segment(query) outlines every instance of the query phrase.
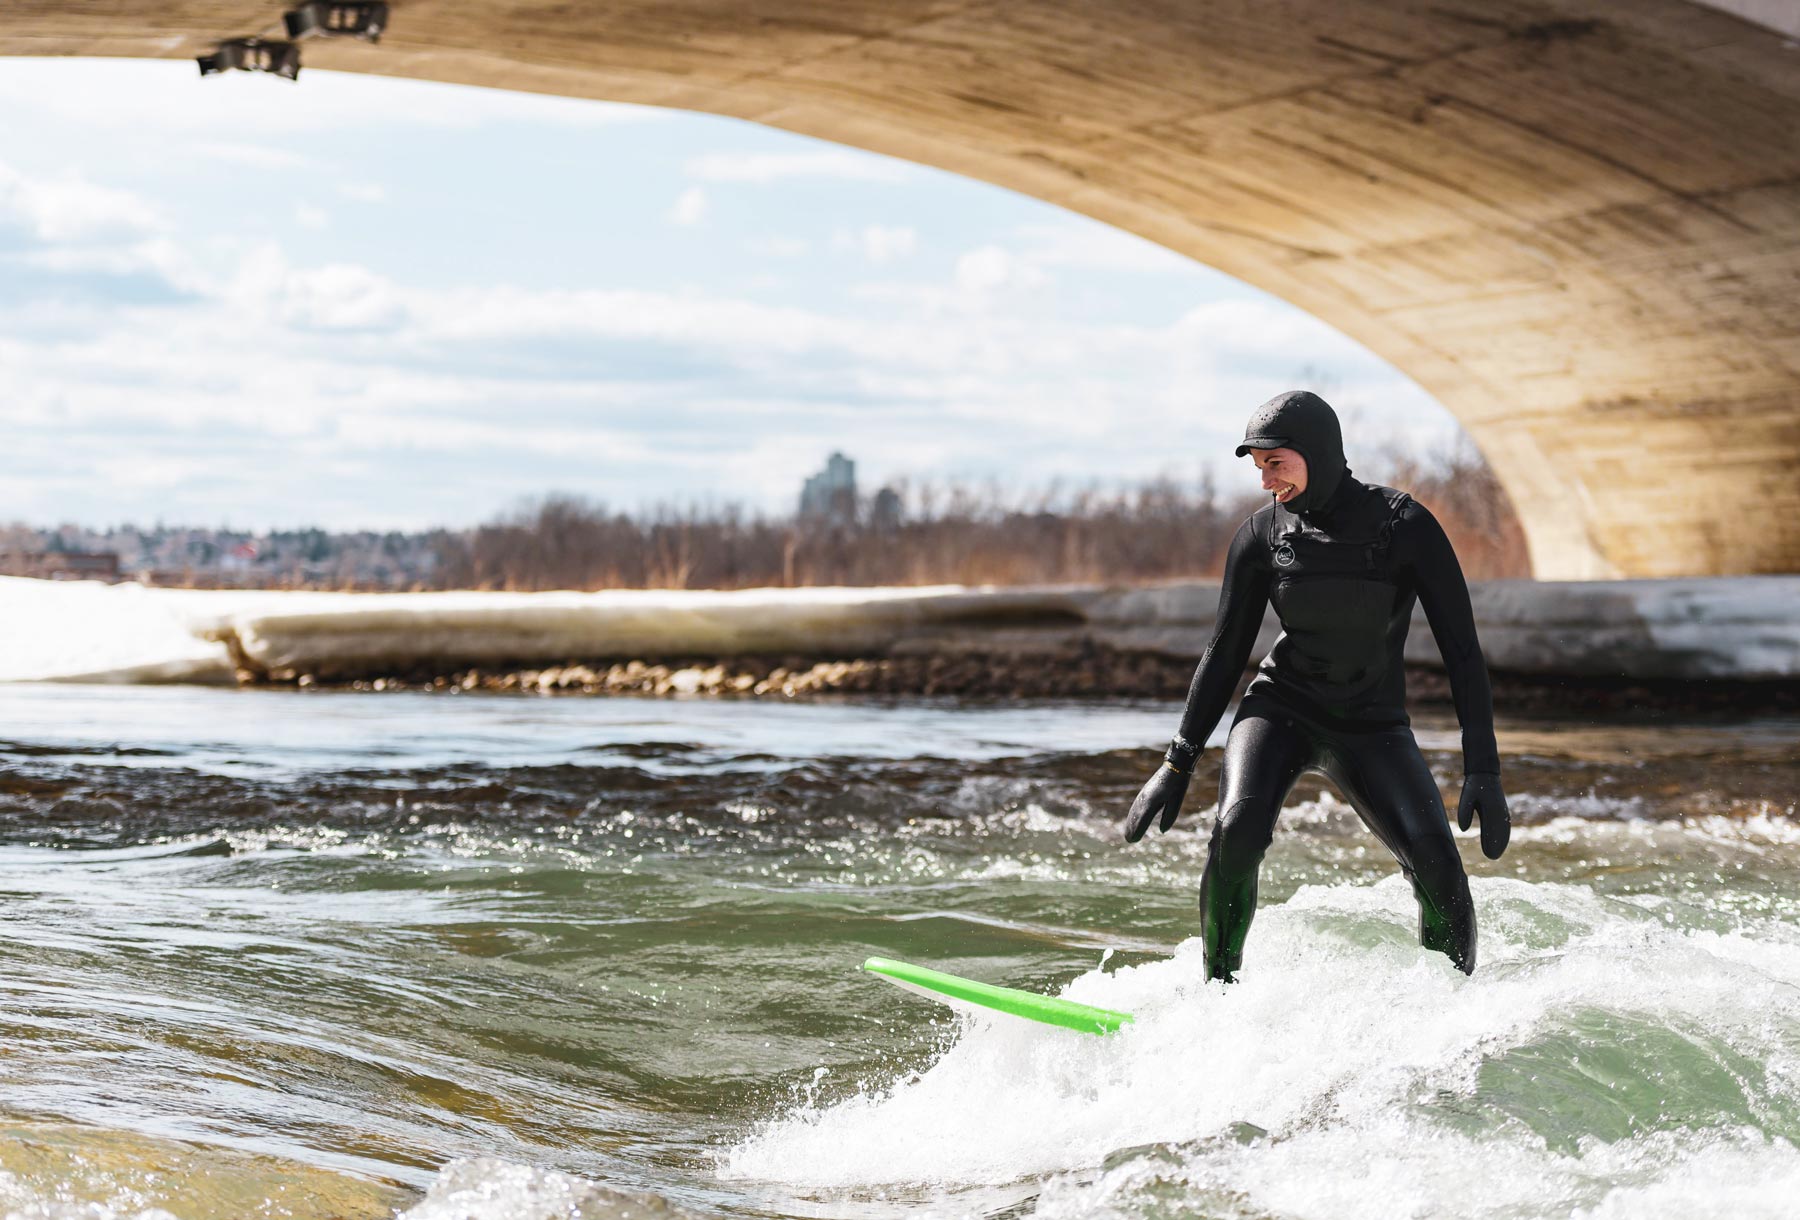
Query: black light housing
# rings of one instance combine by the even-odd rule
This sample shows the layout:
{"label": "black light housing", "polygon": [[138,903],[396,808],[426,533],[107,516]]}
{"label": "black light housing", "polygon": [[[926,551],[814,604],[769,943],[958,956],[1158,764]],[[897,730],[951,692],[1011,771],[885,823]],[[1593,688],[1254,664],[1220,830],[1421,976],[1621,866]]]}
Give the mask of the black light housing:
{"label": "black light housing", "polygon": [[292,42],[262,40],[255,37],[222,41],[214,54],[196,57],[202,77],[231,70],[239,70],[270,73],[290,80],[297,80],[300,69],[300,48]]}
{"label": "black light housing", "polygon": [[371,42],[377,42],[387,23],[389,6],[385,3],[343,2],[336,0],[309,0],[284,14],[284,21],[289,37],[296,40],[311,37],[355,37]]}

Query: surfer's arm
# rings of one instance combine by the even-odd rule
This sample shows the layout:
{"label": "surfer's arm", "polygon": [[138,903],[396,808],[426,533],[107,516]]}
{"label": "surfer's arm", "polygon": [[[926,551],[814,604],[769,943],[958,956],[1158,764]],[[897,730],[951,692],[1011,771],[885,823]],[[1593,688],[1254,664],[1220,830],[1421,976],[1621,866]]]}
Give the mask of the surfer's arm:
{"label": "surfer's arm", "polygon": [[1205,742],[1229,703],[1243,675],[1264,617],[1271,585],[1271,566],[1256,515],[1242,523],[1230,546],[1221,583],[1220,597],[1213,635],[1194,673],[1179,731],[1181,737],[1198,747]]}
{"label": "surfer's arm", "polygon": [[1499,762],[1493,724],[1491,683],[1477,635],[1469,591],[1456,555],[1441,526],[1425,507],[1413,501],[1402,514],[1398,541],[1402,560],[1410,566],[1418,595],[1445,666],[1462,735],[1465,774],[1499,775]]}
{"label": "surfer's arm", "polygon": [[1491,859],[1499,859],[1510,839],[1510,816],[1499,775],[1499,762],[1493,724],[1491,683],[1478,640],[1468,588],[1454,551],[1439,523],[1423,506],[1413,502],[1404,509],[1396,539],[1402,560],[1411,566],[1415,586],[1446,668],[1462,734],[1465,776],[1456,815],[1460,829],[1467,831],[1479,816],[1482,850]]}
{"label": "surfer's arm", "polygon": [[1153,822],[1166,833],[1177,820],[1198,755],[1238,684],[1259,629],[1271,585],[1266,550],[1253,517],[1241,526],[1228,551],[1214,633],[1193,678],[1180,730],[1169,747],[1163,763],[1146,783],[1128,811],[1123,831],[1127,842],[1137,842]]}

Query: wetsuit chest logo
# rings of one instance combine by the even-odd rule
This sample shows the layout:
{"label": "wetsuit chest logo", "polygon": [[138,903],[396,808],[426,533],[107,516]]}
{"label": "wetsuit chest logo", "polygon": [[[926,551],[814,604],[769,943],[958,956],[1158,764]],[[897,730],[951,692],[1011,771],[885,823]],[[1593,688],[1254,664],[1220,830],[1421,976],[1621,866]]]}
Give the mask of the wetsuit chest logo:
{"label": "wetsuit chest logo", "polygon": [[1277,567],[1286,568],[1293,566],[1296,560],[1296,556],[1294,550],[1290,544],[1282,542],[1273,553],[1273,562]]}

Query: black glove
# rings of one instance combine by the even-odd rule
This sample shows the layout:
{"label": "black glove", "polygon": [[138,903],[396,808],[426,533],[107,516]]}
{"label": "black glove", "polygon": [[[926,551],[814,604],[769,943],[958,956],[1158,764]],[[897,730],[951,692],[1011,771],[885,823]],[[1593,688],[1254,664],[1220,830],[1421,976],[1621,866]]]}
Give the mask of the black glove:
{"label": "black glove", "polygon": [[1124,834],[1127,842],[1135,843],[1141,839],[1153,820],[1158,822],[1160,832],[1167,832],[1174,824],[1179,814],[1200,748],[1177,734],[1172,740],[1164,761],[1143,787],[1131,806],[1125,823]]}
{"label": "black glove", "polygon": [[1480,816],[1480,835],[1483,853],[1490,859],[1499,860],[1507,845],[1510,835],[1510,820],[1506,801],[1498,775],[1490,773],[1473,773],[1465,776],[1457,816],[1460,830],[1468,831],[1476,814]]}

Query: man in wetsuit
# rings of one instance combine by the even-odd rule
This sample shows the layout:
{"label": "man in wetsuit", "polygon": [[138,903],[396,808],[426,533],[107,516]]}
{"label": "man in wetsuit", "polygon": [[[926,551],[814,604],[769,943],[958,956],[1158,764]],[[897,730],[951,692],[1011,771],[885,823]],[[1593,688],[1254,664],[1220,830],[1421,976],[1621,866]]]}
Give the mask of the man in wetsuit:
{"label": "man in wetsuit", "polygon": [[1476,634],[1467,586],[1451,545],[1433,515],[1403,492],[1362,483],[1345,466],[1339,422],[1329,404],[1308,391],[1274,397],[1253,414],[1237,456],[1254,455],[1274,500],[1243,523],[1228,550],[1214,635],[1194,675],[1181,725],[1161,765],[1136,798],[1126,819],[1125,838],[1136,843],[1154,820],[1164,832],[1174,825],[1201,747],[1231,698],[1271,600],[1283,628],[1241,701],[1222,759],[1218,810],[1201,888],[1202,932],[1209,978],[1234,978],[1257,901],[1257,874],[1283,802],[1300,773],[1314,770],[1328,777],[1398,861],[1418,898],[1422,945],[1446,953],[1466,974],[1476,967],[1476,925],[1468,885],[1435,782],[1415,742],[1404,706],[1403,650],[1415,600],[1422,603],[1448,672],[1462,733],[1464,777],[1457,821],[1465,831],[1479,815],[1484,854],[1497,860],[1508,842],[1510,821],[1499,778],[1489,679]]}

